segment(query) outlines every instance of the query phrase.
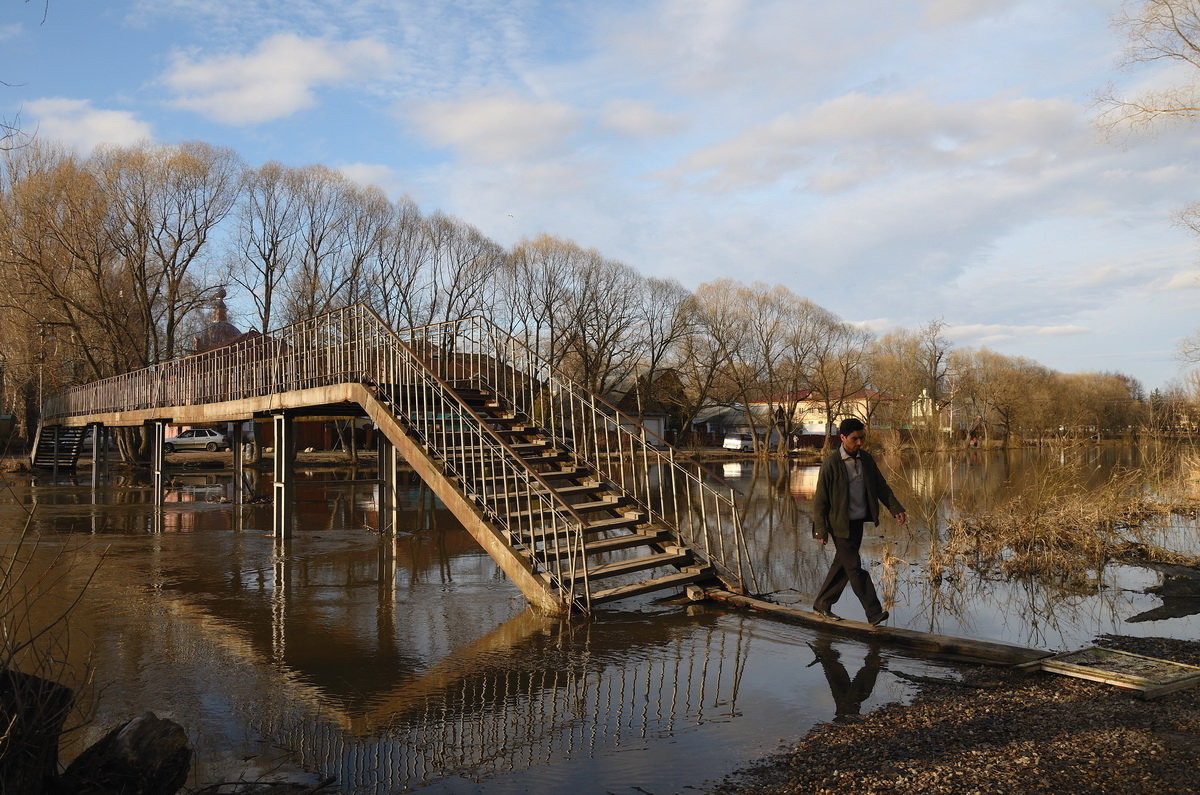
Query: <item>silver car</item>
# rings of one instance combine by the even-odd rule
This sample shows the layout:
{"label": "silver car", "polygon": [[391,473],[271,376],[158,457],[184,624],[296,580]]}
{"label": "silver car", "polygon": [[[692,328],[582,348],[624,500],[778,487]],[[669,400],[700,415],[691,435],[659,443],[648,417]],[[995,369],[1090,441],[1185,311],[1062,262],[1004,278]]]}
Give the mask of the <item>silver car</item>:
{"label": "silver car", "polygon": [[229,443],[224,434],[210,428],[193,428],[184,431],[175,437],[165,440],[163,447],[164,452],[168,453],[185,450],[198,450],[202,449],[211,452],[229,449]]}

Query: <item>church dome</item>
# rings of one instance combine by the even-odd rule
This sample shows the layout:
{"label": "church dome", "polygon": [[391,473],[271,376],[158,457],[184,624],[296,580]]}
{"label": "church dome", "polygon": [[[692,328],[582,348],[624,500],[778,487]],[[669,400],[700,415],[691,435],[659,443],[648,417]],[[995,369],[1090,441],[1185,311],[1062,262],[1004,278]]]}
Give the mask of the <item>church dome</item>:
{"label": "church dome", "polygon": [[212,303],[212,322],[195,337],[193,347],[194,353],[202,353],[232,344],[243,337],[243,332],[227,320],[227,308],[223,300],[226,296],[225,288],[218,288]]}

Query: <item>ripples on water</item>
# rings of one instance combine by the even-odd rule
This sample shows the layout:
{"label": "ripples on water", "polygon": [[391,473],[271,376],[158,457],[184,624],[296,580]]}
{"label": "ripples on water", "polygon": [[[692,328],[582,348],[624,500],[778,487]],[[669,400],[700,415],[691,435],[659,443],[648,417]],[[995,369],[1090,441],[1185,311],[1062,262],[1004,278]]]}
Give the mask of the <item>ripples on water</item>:
{"label": "ripples on water", "polygon": [[[297,490],[301,531],[281,544],[270,533],[270,506],[231,507],[226,473],[183,473],[174,478],[167,506],[156,512],[147,482],[116,474],[93,496],[86,477],[13,481],[0,505],[0,530],[10,551],[29,509],[42,540],[29,554],[45,558],[62,545],[72,548],[76,565],[55,588],[79,587],[102,551],[107,556],[71,623],[70,665],[81,671],[89,655],[101,687],[81,693],[96,719],[64,750],[67,759],[118,721],[148,709],[183,723],[198,754],[192,784],[281,776],[310,781],[333,775],[347,792],[674,791],[712,781],[823,722],[909,697],[912,686],[892,672],[954,676],[940,664],[766,619],[701,605],[665,606],[634,600],[599,612],[591,621],[558,622],[537,617],[467,533],[417,484],[404,494],[404,533],[394,538],[377,535],[373,488],[336,482],[342,475],[325,471]],[[963,582],[932,589],[919,574],[929,528],[885,526],[863,549],[878,561],[886,550],[902,562],[890,587],[895,625],[1051,648],[1079,647],[1100,632],[1200,636],[1194,615],[1130,625],[1125,619],[1162,602],[1141,592],[1159,576],[1141,569],[1116,569],[1097,593],[1064,597],[1025,583]],[[803,606],[826,568],[828,553],[809,539],[805,489],[813,470],[773,466],[718,470],[739,493],[762,588]],[[999,465],[963,462],[904,473],[905,502],[941,495],[931,515],[945,514],[947,500],[983,500]],[[858,617],[850,595],[838,611]],[[1194,539],[1195,524],[1183,524],[1176,532]],[[940,477],[958,478],[953,490],[937,485]],[[1020,477],[1010,463],[999,480]]]}

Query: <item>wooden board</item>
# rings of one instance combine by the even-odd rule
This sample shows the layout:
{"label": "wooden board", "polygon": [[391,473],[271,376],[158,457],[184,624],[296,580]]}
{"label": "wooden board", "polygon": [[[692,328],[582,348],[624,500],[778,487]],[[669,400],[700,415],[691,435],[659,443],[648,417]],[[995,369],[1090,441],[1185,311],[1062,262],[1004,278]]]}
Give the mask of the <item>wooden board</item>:
{"label": "wooden board", "polygon": [[873,626],[867,623],[851,620],[830,621],[813,612],[715,588],[707,588],[703,595],[710,599],[755,611],[772,617],[870,641],[876,641],[933,654],[939,658],[999,665],[1033,664],[1051,654],[1047,651],[988,641],[946,636],[884,625]]}
{"label": "wooden board", "polygon": [[1118,687],[1140,691],[1146,699],[1200,684],[1200,667],[1099,647],[1091,647],[1086,649],[1057,655],[1038,661],[1039,669],[1078,678],[1108,683]]}

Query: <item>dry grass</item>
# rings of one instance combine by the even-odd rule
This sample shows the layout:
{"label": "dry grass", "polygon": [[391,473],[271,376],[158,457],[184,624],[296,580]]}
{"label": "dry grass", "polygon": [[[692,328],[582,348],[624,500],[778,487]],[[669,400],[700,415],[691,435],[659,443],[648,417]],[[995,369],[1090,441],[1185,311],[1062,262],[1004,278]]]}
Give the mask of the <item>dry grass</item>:
{"label": "dry grass", "polygon": [[949,523],[939,554],[927,565],[927,576],[938,580],[962,564],[986,575],[998,575],[1008,578],[1036,578],[1065,585],[1085,587],[1096,582],[1105,564],[1115,560],[1200,565],[1200,560],[1162,548],[1151,540],[1164,522],[1174,514],[1194,515],[1200,503],[1176,495],[1164,501],[1151,499],[1142,487],[1142,472],[1118,471],[1096,489],[1081,490],[1069,471],[1059,468],[1039,473],[1034,486],[993,509],[964,516]]}

